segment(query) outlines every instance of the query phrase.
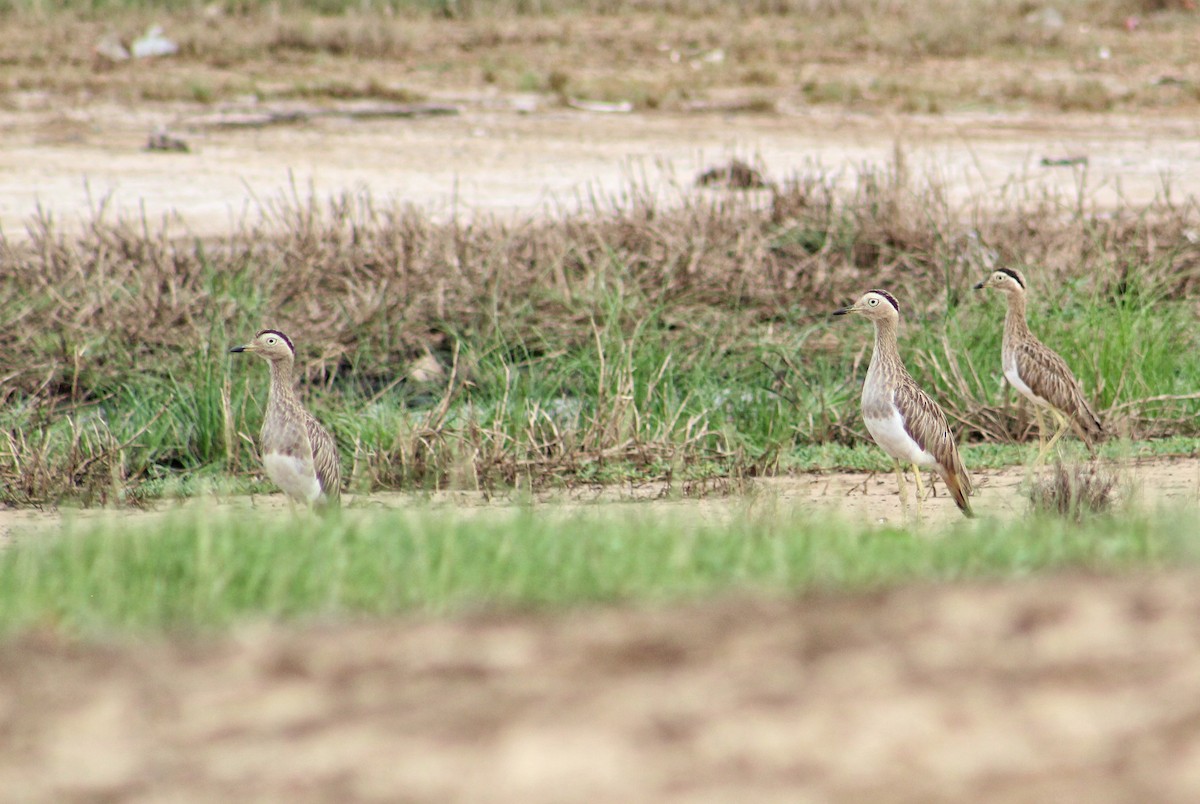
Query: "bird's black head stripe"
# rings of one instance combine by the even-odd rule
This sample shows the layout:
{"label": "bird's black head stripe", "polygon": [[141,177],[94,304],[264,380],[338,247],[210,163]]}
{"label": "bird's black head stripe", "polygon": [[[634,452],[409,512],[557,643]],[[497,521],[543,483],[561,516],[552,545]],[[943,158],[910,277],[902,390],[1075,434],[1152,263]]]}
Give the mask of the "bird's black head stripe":
{"label": "bird's black head stripe", "polygon": [[888,291],[877,289],[869,291],[870,292],[875,293],[883,297],[892,305],[895,310],[899,313],[899,308],[897,300]]}
{"label": "bird's black head stripe", "polygon": [[1001,268],[996,269],[1012,278],[1023,290],[1025,287],[1024,283],[1019,275],[1014,271],[1010,269],[1001,267]]}
{"label": "bird's black head stripe", "polygon": [[290,350],[295,354],[295,349],[293,344],[285,334],[277,330],[265,329],[256,334],[256,339],[268,333],[273,334],[281,338],[287,345]]}

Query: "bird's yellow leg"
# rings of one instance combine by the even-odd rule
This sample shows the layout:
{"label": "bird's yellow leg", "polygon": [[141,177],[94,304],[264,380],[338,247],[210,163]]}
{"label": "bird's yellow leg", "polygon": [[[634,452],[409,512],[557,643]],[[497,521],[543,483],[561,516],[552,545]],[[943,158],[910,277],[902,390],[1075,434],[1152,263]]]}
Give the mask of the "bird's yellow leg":
{"label": "bird's yellow leg", "polygon": [[1057,410],[1052,408],[1051,412],[1059,428],[1051,438],[1041,449],[1034,463],[1035,467],[1041,464],[1064,434],[1070,427],[1070,421]]}
{"label": "bird's yellow leg", "polygon": [[[1044,416],[1040,406],[1037,406],[1036,413],[1038,422],[1039,436],[1039,450],[1032,465],[1033,468],[1038,468],[1044,461],[1055,444],[1062,434],[1062,429],[1058,430],[1052,438],[1047,442],[1045,436]],[[1056,423],[1062,421],[1061,417],[1056,409],[1050,407],[1050,411]]]}
{"label": "bird's yellow leg", "polygon": [[903,470],[899,461],[894,461],[895,471],[898,482],[898,491],[900,498],[901,511],[903,520],[907,521],[908,516],[907,503],[907,488]]}
{"label": "bird's yellow leg", "polygon": [[1048,453],[1060,439],[1070,428],[1070,421],[1056,409],[1051,410],[1058,424],[1058,428],[1055,434],[1047,444],[1045,449]]}
{"label": "bird's yellow leg", "polygon": [[921,470],[914,462],[913,469],[916,481],[917,491],[916,503],[917,517],[917,521],[920,522],[922,517],[922,503],[925,495],[923,482],[921,474]]}

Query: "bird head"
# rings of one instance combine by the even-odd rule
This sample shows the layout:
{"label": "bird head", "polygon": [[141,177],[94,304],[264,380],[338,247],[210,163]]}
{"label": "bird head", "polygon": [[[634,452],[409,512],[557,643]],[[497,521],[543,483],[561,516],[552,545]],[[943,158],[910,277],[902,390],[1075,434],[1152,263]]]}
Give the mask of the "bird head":
{"label": "bird head", "polygon": [[898,303],[892,295],[886,291],[877,289],[867,291],[853,305],[833,311],[833,315],[838,316],[854,313],[861,314],[874,321],[895,320],[899,319],[899,310]]}
{"label": "bird head", "polygon": [[265,329],[257,333],[255,337],[251,342],[244,345],[231,348],[230,353],[240,353],[244,352],[256,354],[270,361],[294,359],[294,345],[287,336],[278,330]]}
{"label": "bird head", "polygon": [[1007,293],[1024,293],[1026,285],[1025,278],[1018,270],[1009,268],[998,268],[985,279],[974,285],[974,290],[980,290],[991,288]]}

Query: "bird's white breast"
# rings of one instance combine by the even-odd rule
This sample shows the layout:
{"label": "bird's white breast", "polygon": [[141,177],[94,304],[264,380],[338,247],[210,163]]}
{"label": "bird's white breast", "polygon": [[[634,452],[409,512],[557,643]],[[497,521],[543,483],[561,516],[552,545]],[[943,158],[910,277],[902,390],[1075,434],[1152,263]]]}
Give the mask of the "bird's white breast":
{"label": "bird's white breast", "polygon": [[914,463],[919,466],[928,467],[936,466],[936,460],[930,453],[922,449],[907,433],[898,409],[892,407],[890,416],[882,418],[863,418],[867,428],[876,443],[893,458],[906,463]]}
{"label": "bird's white breast", "polygon": [[310,462],[306,463],[298,458],[280,453],[269,453],[262,457],[267,476],[287,494],[295,499],[310,503],[315,501],[322,495],[319,481]]}
{"label": "bird's white breast", "polygon": [[1002,360],[1003,370],[1006,380],[1023,396],[1035,404],[1044,406],[1047,405],[1046,401],[1036,395],[1026,383],[1021,378],[1018,371],[1016,357],[1011,355],[1005,355]]}

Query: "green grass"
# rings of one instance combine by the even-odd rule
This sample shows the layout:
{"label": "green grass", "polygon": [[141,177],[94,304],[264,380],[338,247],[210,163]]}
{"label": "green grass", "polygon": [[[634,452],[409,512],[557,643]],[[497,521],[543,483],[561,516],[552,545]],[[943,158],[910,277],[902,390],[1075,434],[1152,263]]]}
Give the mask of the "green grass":
{"label": "green grass", "polygon": [[482,509],[472,512],[350,510],[331,520],[245,513],[180,513],[130,526],[118,518],[67,523],[61,535],[27,535],[0,554],[0,632],[46,627],[77,634],[218,628],[249,619],[283,620],[389,614],[409,611],[435,613],[482,607],[558,607],[618,601],[662,601],[738,591],[782,594],[814,589],[860,589],[920,579],[1012,578],[1059,567],[1112,571],[1193,561],[1200,543],[1193,514],[1135,514],[1087,519],[1080,525],[1049,518],[963,521],[934,532],[850,525],[829,517],[817,520],[762,496],[734,504],[727,515],[701,514],[688,508],[619,504],[569,509],[550,506]]}
{"label": "green grass", "polygon": [[[862,441],[852,445],[830,444],[800,445],[780,457],[780,469],[794,472],[847,471],[889,472],[893,467],[890,458],[872,443]],[[1100,458],[1116,461],[1171,457],[1194,457],[1200,454],[1200,438],[1189,436],[1177,436],[1158,439],[1134,442],[1114,440],[1100,444],[1096,453]],[[1013,444],[980,443],[964,445],[960,450],[965,464],[972,470],[997,469],[1025,464],[1034,459],[1039,445],[1035,440],[1029,443]],[[1063,448],[1064,455],[1081,459],[1088,457],[1085,448],[1077,442],[1068,441]]]}
{"label": "green grass", "polygon": [[[352,489],[487,487],[525,482],[539,486],[614,481],[632,478],[687,479],[781,470],[888,469],[886,457],[865,438],[857,403],[865,361],[854,374],[850,369],[870,344],[871,328],[861,320],[811,324],[802,320],[731,330],[716,319],[706,332],[681,334],[660,310],[645,311],[639,300],[619,300],[589,340],[536,332],[463,335],[459,362],[471,366],[470,382],[445,398],[443,385],[419,388],[402,382],[384,393],[359,384],[354,366],[341,383],[304,390],[311,407],[336,435]],[[41,439],[27,450],[67,481],[65,494],[88,503],[186,493],[194,481],[231,473],[246,489],[258,469],[251,447],[265,406],[266,372],[260,361],[228,356],[226,346],[238,340],[230,325],[168,372],[131,365],[121,382],[69,416],[49,416],[44,409],[17,404],[0,412],[0,426]],[[1191,302],[1152,299],[1130,306],[1095,297],[1053,293],[1035,300],[1032,324],[1047,342],[1072,357],[1076,372],[1107,420],[1161,440],[1104,445],[1106,456],[1197,454],[1200,399],[1137,405],[1142,398],[1191,394],[1200,388],[1200,364],[1192,358],[1198,346]],[[966,441],[963,455],[973,468],[1006,466],[1027,460],[1030,413],[1017,407],[1015,393],[1001,390],[999,359],[1002,303],[982,298],[959,305],[945,318],[907,318],[901,347],[917,381],[939,400]],[[38,489],[10,483],[3,495],[14,503],[39,499]],[[839,339],[835,349],[807,354],[807,341],[830,335]],[[370,366],[371,354],[355,355],[356,365]],[[248,324],[237,332],[243,339],[255,328]],[[79,469],[86,455],[101,459]]]}
{"label": "green grass", "polygon": [[[661,311],[651,310],[638,320],[638,301],[616,301],[592,342],[544,345],[551,339],[536,332],[466,344],[463,360],[475,366],[471,385],[451,399],[439,426],[456,437],[444,439],[436,472],[423,465],[371,480],[359,488],[473,486],[501,481],[499,474],[473,470],[469,481],[452,476],[455,463],[469,460],[465,452],[494,455],[498,464],[523,439],[522,458],[529,459],[532,444],[542,444],[546,465],[570,460],[569,481],[617,480],[632,477],[731,475],[760,463],[792,469],[887,469],[887,459],[867,440],[857,408],[864,362],[854,376],[847,372],[872,337],[870,325],[860,320],[772,327],[774,335],[753,327],[734,335],[719,325],[684,345]],[[1192,394],[1200,387],[1200,364],[1190,358],[1199,347],[1192,304],[1150,298],[1136,304],[1114,303],[1091,294],[1054,293],[1036,300],[1033,325],[1051,345],[1072,357],[1077,374],[1102,412],[1149,397]],[[942,318],[914,319],[907,324],[903,348],[913,375],[945,407],[968,442],[965,449],[972,467],[998,467],[1026,461],[1028,449],[1015,439],[1035,436],[1029,409],[1018,410],[1016,393],[1002,389],[999,357],[1004,303],[979,295]],[[352,391],[314,395],[314,407],[345,445],[354,444],[361,455],[394,455],[397,435],[426,429],[442,401],[433,393],[423,402],[399,391],[369,405]],[[1141,434],[1160,440],[1104,445],[1102,455],[1196,454],[1200,430],[1185,421],[1200,421],[1200,399],[1147,405],[1140,414]],[[255,433],[263,402],[263,366],[236,365],[241,396],[235,408],[245,431]],[[219,459],[220,421],[184,410],[186,425],[194,425],[195,446],[187,452],[201,465]],[[605,448],[622,443],[695,446],[704,450],[684,457],[666,451],[602,458]],[[805,357],[805,340],[828,332],[840,338],[840,349]],[[1184,421],[1167,440],[1153,427],[1160,409]],[[205,368],[191,392],[219,393]]]}
{"label": "green grass", "polygon": [[[679,335],[655,312],[629,326],[618,309],[590,342],[556,344],[547,360],[537,332],[509,340],[497,335],[482,342],[466,341],[460,361],[473,365],[471,383],[444,399],[442,386],[417,390],[404,383],[379,396],[347,384],[305,391],[313,411],[336,433],[352,489],[490,487],[528,482],[538,486],[617,481],[630,478],[687,479],[781,470],[845,469],[887,470],[890,463],[866,438],[857,407],[864,362],[855,375],[849,369],[871,340],[870,325],[857,320],[783,327],[781,337],[750,329],[734,335],[719,327],[689,342],[683,358]],[[46,466],[69,464],[71,454],[105,456],[81,472],[77,481],[84,503],[186,494],[196,481],[229,473],[248,489],[259,468],[251,450],[265,404],[266,370],[259,360],[227,356],[226,344],[238,339],[217,337],[168,375],[131,366],[124,383],[73,417],[47,418],[34,408],[15,406],[0,413],[0,423],[13,430],[40,433]],[[1038,301],[1033,324],[1047,341],[1071,356],[1085,387],[1103,413],[1146,397],[1188,393],[1200,388],[1200,363],[1192,359],[1197,347],[1190,303],[1158,302],[1130,308],[1103,302],[1083,304],[1053,296]],[[909,321],[902,347],[916,379],[940,401],[966,439],[964,455],[972,469],[1012,465],[1027,459],[1029,412],[1018,410],[1014,393],[1000,391],[999,342],[1002,306],[982,301],[960,306],[947,318]],[[1101,453],[1110,457],[1197,454],[1200,400],[1163,403],[1181,422],[1170,439],[1105,444]],[[839,349],[804,357],[805,340],[830,332],[840,339]],[[1158,407],[1150,403],[1142,415],[1151,427]],[[20,487],[5,489],[8,498],[20,503]],[[1058,316],[1041,312],[1067,302]]]}

